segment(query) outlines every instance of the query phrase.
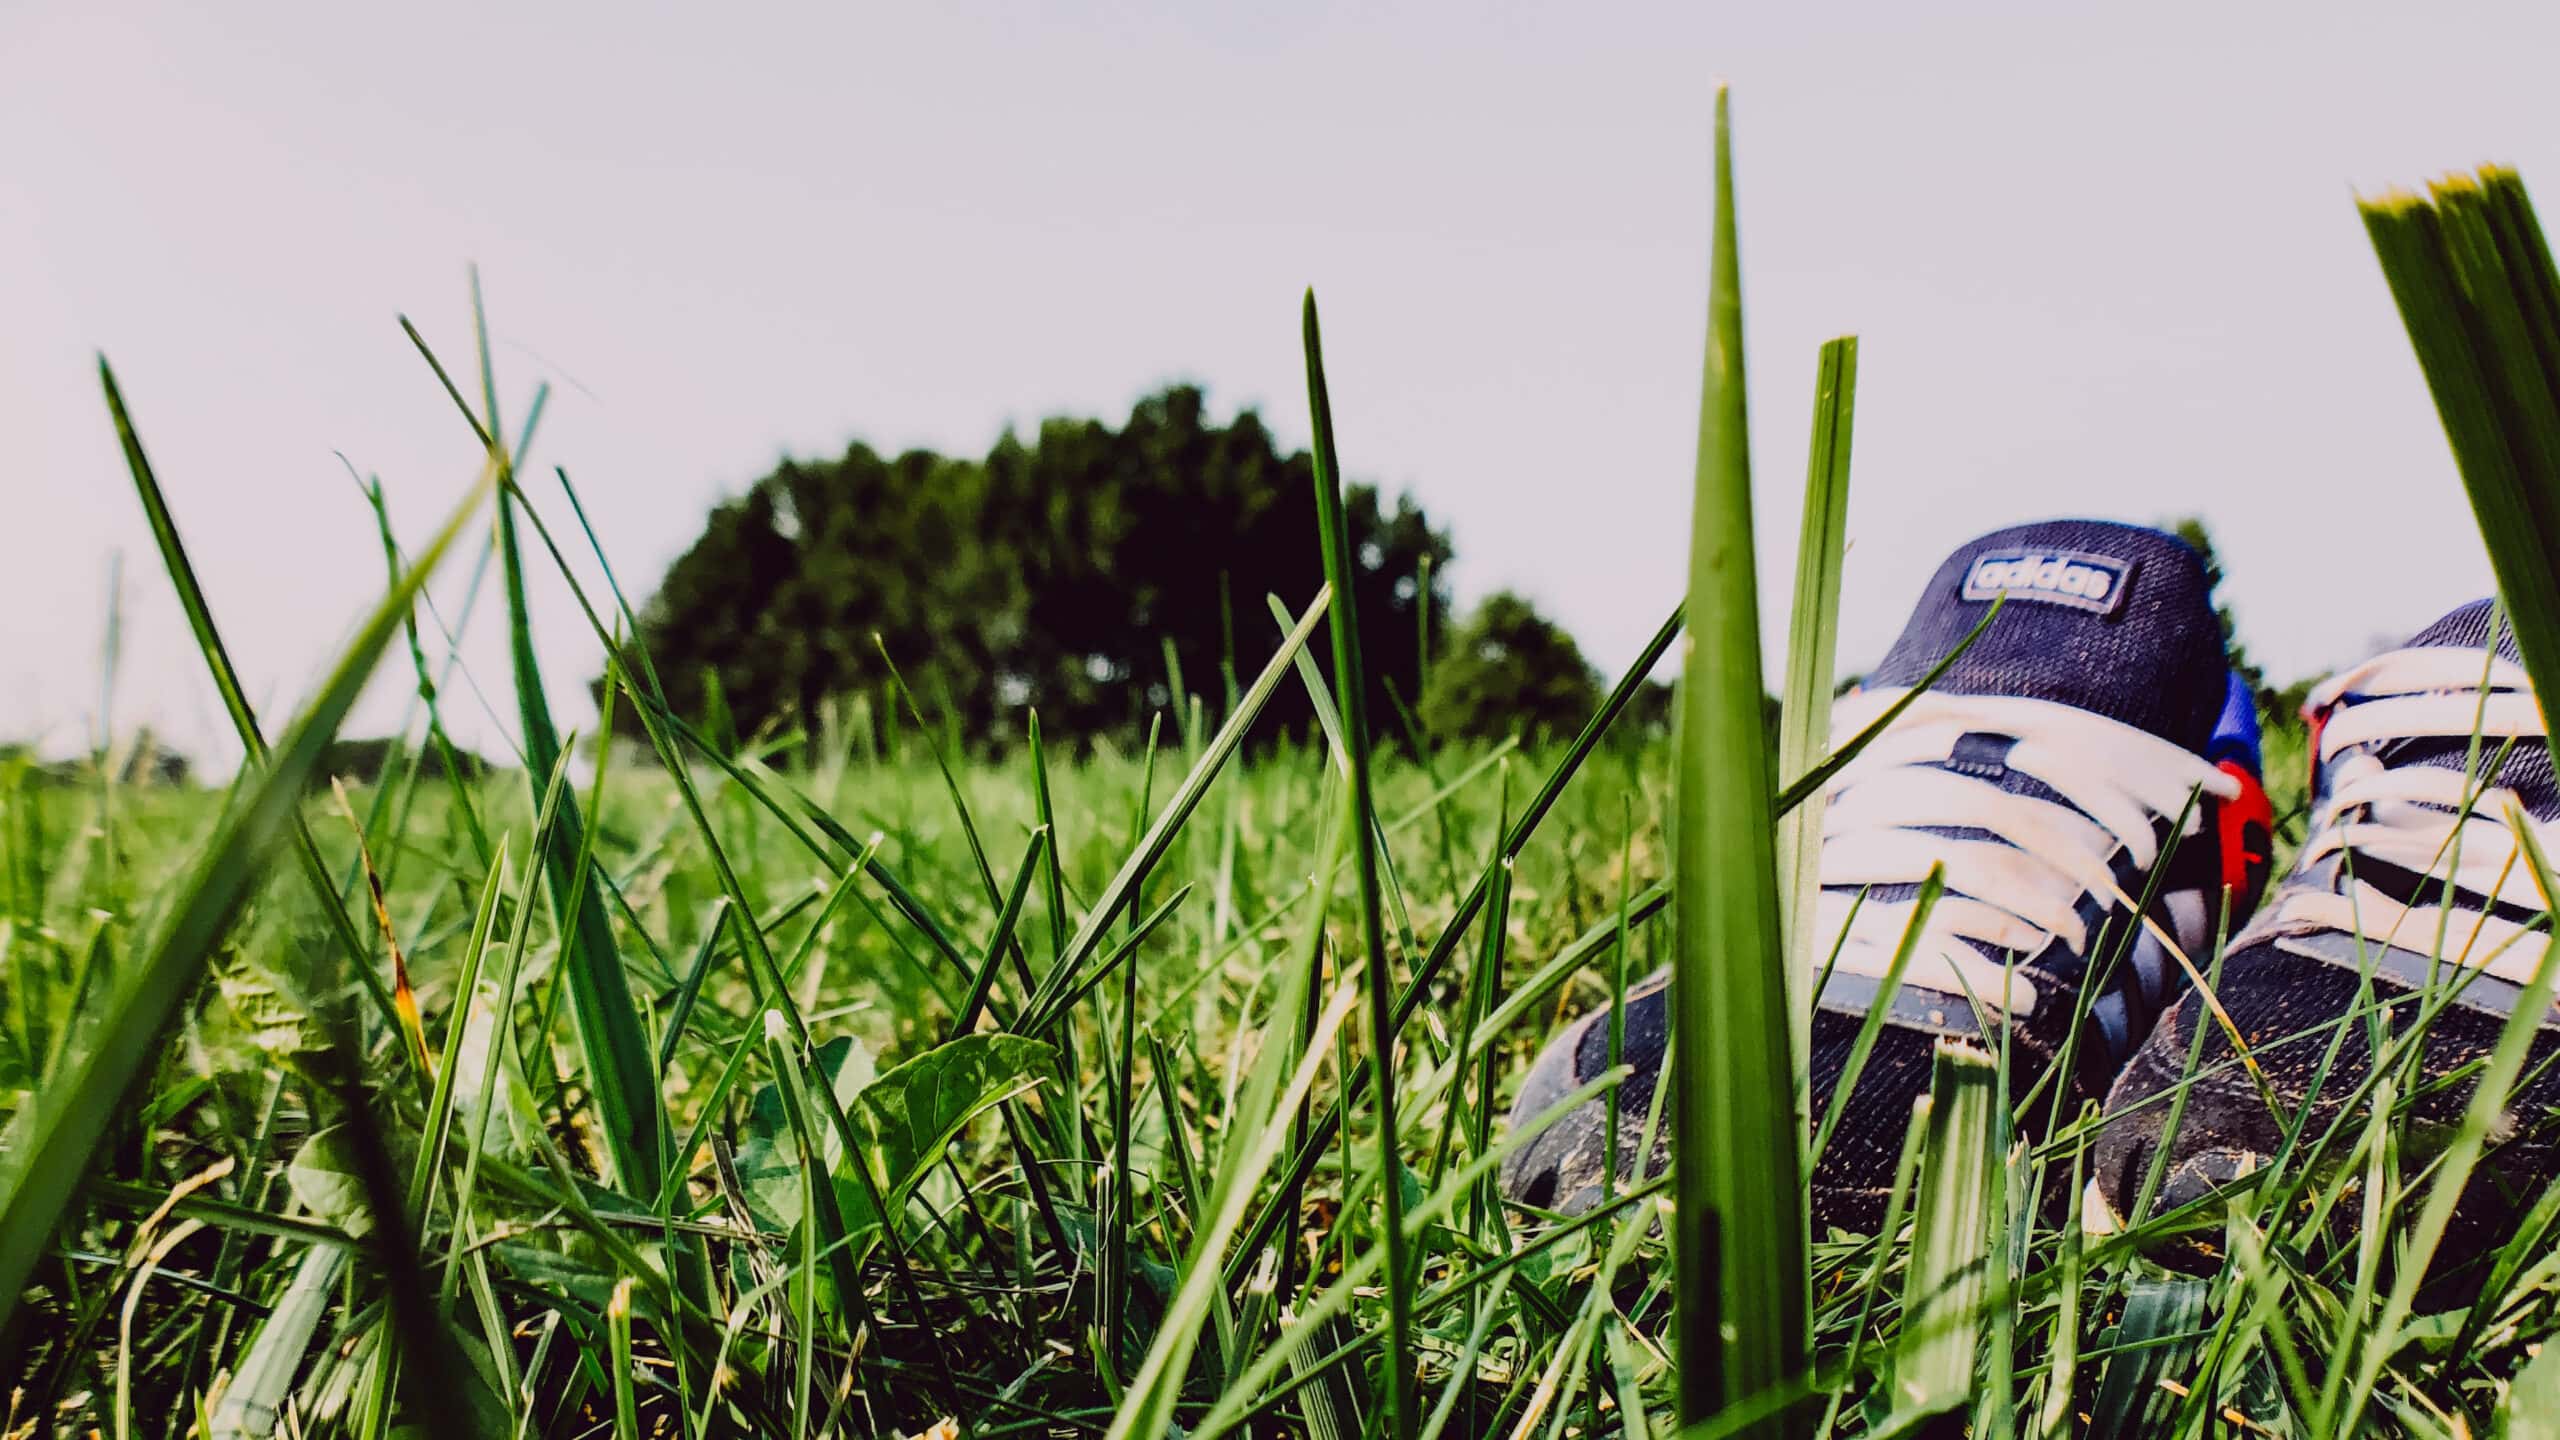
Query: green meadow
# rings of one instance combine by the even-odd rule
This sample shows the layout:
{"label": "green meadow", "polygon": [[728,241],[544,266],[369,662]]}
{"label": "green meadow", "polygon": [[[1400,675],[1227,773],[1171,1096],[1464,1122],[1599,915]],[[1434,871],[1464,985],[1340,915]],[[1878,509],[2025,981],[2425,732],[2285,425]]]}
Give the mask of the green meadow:
{"label": "green meadow", "polygon": [[[1880,1235],[1810,1234],[1791,1042],[1823,942],[1791,928],[1810,884],[1804,804],[1863,738],[1829,736],[1843,515],[1852,501],[1856,342],[1783,361],[1820,366],[1804,544],[1783,655],[1760,653],[1734,197],[1719,135],[1719,223],[1702,390],[1691,575],[1661,577],[1661,631],[1579,727],[1514,742],[1417,745],[1365,685],[1314,297],[1304,311],[1323,585],[1237,632],[1224,675],[1192,678],[1138,744],[958,744],[938,698],[897,690],[818,724],[739,736],[666,699],[635,603],[611,583],[578,594],[608,661],[607,733],[567,734],[546,704],[524,597],[528,575],[596,568],[576,491],[518,467],[487,360],[420,352],[474,433],[478,477],[436,533],[395,537],[383,599],[296,713],[253,707],[162,498],[191,482],[150,466],[150,420],[103,387],[161,556],[250,762],[227,784],[156,785],[113,765],[0,768],[0,1435],[1258,1437],[2560,1434],[2560,1194],[2543,1196],[2476,1286],[2424,1284],[2453,1199],[2474,1176],[2534,1029],[2522,1024],[2469,1082],[2480,1095],[2453,1136],[2425,1135],[2390,1084],[2239,1191],[2089,1235],[2074,1204],[2094,1114],[2033,1114],[1998,1052],[1942,1051]],[[2560,670],[2560,286],[2511,176],[2368,212],[2537,677]],[[1516,1081],[1556,1025],[1667,965],[1678,978],[1673,1068],[1652,1113],[1676,1160],[1570,1220],[1508,1203],[1495,1185]],[[445,639],[416,604],[425,578],[478,571],[483,621],[511,632],[521,762],[480,772],[447,750]],[[415,723],[367,781],[332,784],[329,742],[377,672],[413,682]],[[2299,841],[2305,738],[2285,714],[2266,717],[2280,842]],[[1668,732],[1628,720],[1658,660],[1682,680]],[[1314,716],[1273,738],[1254,723],[1282,695]],[[1784,676],[1773,744],[1763,676]]]}

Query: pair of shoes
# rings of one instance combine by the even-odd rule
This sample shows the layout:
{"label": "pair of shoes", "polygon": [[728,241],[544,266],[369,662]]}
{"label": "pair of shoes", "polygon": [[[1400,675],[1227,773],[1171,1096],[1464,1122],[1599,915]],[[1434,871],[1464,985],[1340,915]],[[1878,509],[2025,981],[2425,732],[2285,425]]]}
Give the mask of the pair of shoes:
{"label": "pair of shoes", "polygon": [[[1942,1038],[2007,1046],[2023,1125],[2103,1099],[2086,1214],[2101,1222],[2128,1212],[2156,1167],[2155,1214],[2243,1178],[2278,1154],[2286,1134],[2321,1137],[2344,1105],[2365,1103],[2373,1037],[2430,1010],[2418,1070],[2441,1079],[2488,1050],[2541,951],[2541,903],[2505,825],[2510,796],[2538,823],[2560,815],[2541,719],[2509,638],[2490,651],[2490,602],[2463,607],[2401,648],[2333,679],[2312,695],[2313,817],[2302,854],[2253,925],[2273,846],[2253,697],[2229,667],[2202,560],[2176,537],[2136,526],[2061,520],[1998,531],[1962,547],[1942,565],[1893,649],[1835,713],[1835,742],[1864,730],[1959,645],[1997,599],[2004,613],[1826,787],[1815,951],[1831,968],[1816,1002],[1809,1057],[1813,1115],[1826,1114],[1870,1008],[1889,1007],[1810,1185],[1814,1225],[1871,1234],[1881,1221],[1909,1117]],[[1597,1202],[1605,1170],[1659,1172],[1668,1140],[1639,1153],[1668,1037],[1664,975],[1630,991],[1622,1033],[1620,1154],[1605,1159],[1606,1097],[1569,1114],[1508,1157],[1501,1183],[1519,1205],[1571,1215]],[[1511,1123],[1521,1126],[1607,1066],[1611,1028],[1605,1010],[1579,1019],[1545,1049],[1519,1088]],[[2547,1136],[2519,1133],[2503,1143],[2497,1171],[2517,1184],[2560,1167]],[[1944,888],[1890,997],[1882,986],[1931,866],[1943,866]],[[2560,1081],[2534,1066],[2515,1109],[2539,1117],[2560,1103]],[[2423,1121],[2459,1117],[2468,1089],[2440,1084],[2415,1105]],[[2497,759],[2486,799],[2464,777],[2476,725]],[[2217,1016],[2189,984],[2227,934]],[[2420,1005],[2438,952],[2465,980],[2446,1004]],[[2455,1221],[2476,1228],[2515,1208],[2485,1194]],[[2448,892],[2445,844],[2459,827],[2463,841]]]}

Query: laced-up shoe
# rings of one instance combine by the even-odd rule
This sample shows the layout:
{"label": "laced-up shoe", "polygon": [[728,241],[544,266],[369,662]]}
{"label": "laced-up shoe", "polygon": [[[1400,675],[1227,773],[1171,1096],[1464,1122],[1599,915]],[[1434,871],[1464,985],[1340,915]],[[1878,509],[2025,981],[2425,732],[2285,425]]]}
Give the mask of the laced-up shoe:
{"label": "laced-up shoe", "polygon": [[[2519,809],[2547,848],[2559,840],[2560,804],[2544,723],[2509,630],[2491,647],[2492,601],[2457,608],[2408,643],[2331,678],[2308,697],[2313,799],[2304,848],[2254,924],[2230,944],[2212,1004],[2199,993],[2178,1000],[2115,1084],[2095,1147],[2085,1217],[2100,1228],[2172,1210],[2229,1185],[2267,1183],[2280,1156],[2288,1176],[2336,1166],[2361,1141],[2379,1078],[2390,1078],[2411,1122],[2399,1137],[2402,1164],[2422,1166],[2468,1105],[2473,1087],[2463,1072],[2492,1050],[2549,942],[2544,903],[2510,822]],[[2553,1016],[2544,1015],[2519,1087],[2437,1253],[2440,1266],[2489,1242],[2560,1168],[2552,1118],[2560,1109]],[[2352,1226],[2359,1207],[2349,1204],[2334,1219]]]}
{"label": "laced-up shoe", "polygon": [[[2253,709],[2230,673],[2203,563],[2185,543],[2157,530],[2093,521],[2053,521],[1997,531],[1960,548],[1940,567],[1899,639],[1861,687],[1835,706],[1835,744],[1887,713],[2004,598],[2000,616],[1827,787],[1813,960],[1832,966],[1815,1013],[1810,1057],[1813,1115],[1825,1114],[1865,1015],[1881,1002],[1887,1015],[1812,1180],[1815,1223],[1869,1231],[1879,1222],[1914,1100],[1927,1089],[1933,1044],[1942,1036],[2009,1044],[2017,1095],[2059,1065],[2046,1098],[2098,1096],[2184,980],[2159,939],[2162,930],[2189,951],[2211,944],[2224,894],[2255,895],[2270,847]],[[1554,1125],[1508,1158],[1501,1175],[1507,1194],[1525,1206],[1576,1214],[1601,1195],[1606,1097]],[[1661,974],[1630,991],[1621,1052],[1634,1074],[1619,1087],[1619,1174],[1635,1175],[1666,1044],[1668,1000]],[[1544,1050],[1516,1096],[1512,1123],[1523,1124],[1608,1066],[1611,1028],[1605,1007],[1578,1020]],[[1944,887],[1896,988],[1884,983],[1930,868],[1944,866]],[[1657,1131],[1653,1170],[1667,1149],[1667,1117]],[[2135,912],[2149,894],[2148,927]]]}

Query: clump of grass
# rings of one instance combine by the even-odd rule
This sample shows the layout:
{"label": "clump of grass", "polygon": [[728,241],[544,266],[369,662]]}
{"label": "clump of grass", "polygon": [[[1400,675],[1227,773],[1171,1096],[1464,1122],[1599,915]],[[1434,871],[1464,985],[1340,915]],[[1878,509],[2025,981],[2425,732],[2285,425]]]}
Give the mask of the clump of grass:
{"label": "clump of grass", "polygon": [[2428,382],[2470,499],[2528,670],[2539,693],[2560,694],[2560,278],[2519,176],[2509,168],[2492,166],[2433,182],[2425,197],[2398,191],[2361,203],[2360,211]]}

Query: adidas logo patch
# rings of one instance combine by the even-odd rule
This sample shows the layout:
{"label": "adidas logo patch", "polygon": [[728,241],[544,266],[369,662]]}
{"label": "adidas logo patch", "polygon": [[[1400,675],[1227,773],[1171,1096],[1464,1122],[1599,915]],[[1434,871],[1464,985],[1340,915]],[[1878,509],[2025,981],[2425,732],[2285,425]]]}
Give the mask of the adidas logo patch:
{"label": "adidas logo patch", "polygon": [[1976,556],[1966,574],[1960,595],[1967,601],[1986,601],[2005,596],[2015,600],[2057,604],[2107,616],[2120,609],[2132,570],[2129,562],[2089,553],[2038,548],[2015,548],[1989,551]]}

